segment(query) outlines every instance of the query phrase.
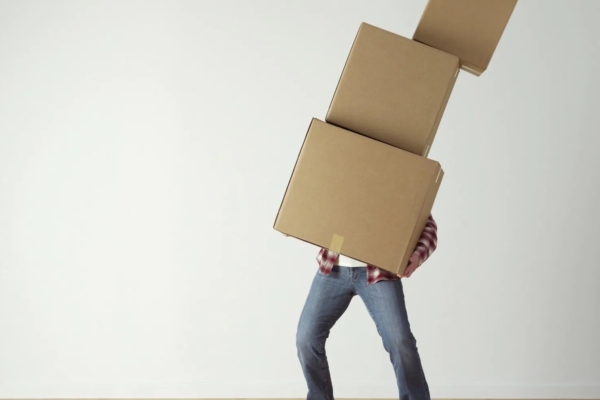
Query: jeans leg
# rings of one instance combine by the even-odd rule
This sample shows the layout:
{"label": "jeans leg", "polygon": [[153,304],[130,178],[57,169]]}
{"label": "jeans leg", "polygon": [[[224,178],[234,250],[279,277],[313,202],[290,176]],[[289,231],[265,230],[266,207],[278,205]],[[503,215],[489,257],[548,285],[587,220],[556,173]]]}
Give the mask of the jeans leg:
{"label": "jeans leg", "polygon": [[298,324],[296,339],[298,357],[308,386],[307,400],[334,400],[332,383],[325,348],[325,343],[331,329],[348,307],[352,298],[355,294],[347,269],[335,266],[329,276],[324,275],[318,271],[314,278]]}
{"label": "jeans leg", "polygon": [[416,340],[411,331],[405,304],[402,282],[401,280],[387,281],[382,281],[369,285],[365,283],[366,279],[361,279],[357,287],[357,292],[364,302],[373,320],[382,339],[385,350],[389,353],[394,369],[397,380],[400,400],[430,400],[429,390],[416,344]]}

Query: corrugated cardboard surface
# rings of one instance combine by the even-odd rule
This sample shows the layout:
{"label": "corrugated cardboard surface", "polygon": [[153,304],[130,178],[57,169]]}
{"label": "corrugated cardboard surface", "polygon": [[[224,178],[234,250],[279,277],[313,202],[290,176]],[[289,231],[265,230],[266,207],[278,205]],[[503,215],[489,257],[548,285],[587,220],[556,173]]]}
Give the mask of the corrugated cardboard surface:
{"label": "corrugated cardboard surface", "polygon": [[432,207],[443,177],[443,172],[438,162],[416,155],[313,118],[308,131],[274,225],[276,230],[321,247],[332,248],[352,258],[398,273],[403,271],[422,231]]}
{"label": "corrugated cardboard surface", "polygon": [[429,0],[413,37],[417,41],[460,57],[463,69],[476,75],[483,73],[487,68],[518,0]]}
{"label": "corrugated cardboard surface", "polygon": [[434,138],[458,73],[459,61],[457,57],[368,24],[363,23],[360,27],[343,71],[326,117],[327,122],[367,136],[418,155],[426,156]]}

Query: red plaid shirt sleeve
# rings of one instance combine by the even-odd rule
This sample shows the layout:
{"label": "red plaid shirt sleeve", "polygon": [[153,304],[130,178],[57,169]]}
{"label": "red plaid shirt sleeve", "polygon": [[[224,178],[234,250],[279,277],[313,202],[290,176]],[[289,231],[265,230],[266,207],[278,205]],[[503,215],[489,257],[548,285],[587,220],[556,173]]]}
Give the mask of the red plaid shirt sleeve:
{"label": "red plaid shirt sleeve", "polygon": [[433,253],[437,247],[437,223],[430,214],[429,216],[426,225],[417,243],[414,253],[417,254],[420,260],[420,264],[424,263]]}

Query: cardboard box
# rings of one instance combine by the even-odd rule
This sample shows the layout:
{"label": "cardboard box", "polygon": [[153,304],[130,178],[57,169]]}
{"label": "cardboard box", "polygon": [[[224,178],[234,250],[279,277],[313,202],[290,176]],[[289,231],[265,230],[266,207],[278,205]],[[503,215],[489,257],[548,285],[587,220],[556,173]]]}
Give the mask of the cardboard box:
{"label": "cardboard box", "polygon": [[459,57],[463,69],[477,76],[481,75],[487,68],[518,0],[429,0],[415,33],[413,39]]}
{"label": "cardboard box", "polygon": [[403,272],[425,226],[443,177],[443,171],[439,163],[321,121],[314,118],[310,125],[274,224],[274,229],[299,239],[396,273]]}
{"label": "cardboard box", "polygon": [[418,155],[427,156],[457,77],[459,69],[459,61],[457,57],[368,24],[362,23],[351,49],[325,120],[330,123],[367,136]]}

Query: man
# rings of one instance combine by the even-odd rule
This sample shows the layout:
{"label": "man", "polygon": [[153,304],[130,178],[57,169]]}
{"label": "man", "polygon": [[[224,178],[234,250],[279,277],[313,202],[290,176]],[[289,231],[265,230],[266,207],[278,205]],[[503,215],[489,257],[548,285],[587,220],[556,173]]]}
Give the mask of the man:
{"label": "man", "polygon": [[428,259],[437,247],[437,224],[430,214],[428,220],[404,273],[400,275],[395,274],[332,252],[322,248],[317,257],[319,268],[314,278],[299,321],[297,333],[297,352],[308,387],[307,400],[334,400],[332,383],[325,351],[325,343],[331,329],[348,307],[352,298],[356,295],[360,296],[373,320],[382,339],[385,350],[389,353],[397,381],[400,399],[405,400],[430,399],[429,389],[423,370],[415,339],[411,331],[405,305],[401,278],[409,278],[420,265]]}

